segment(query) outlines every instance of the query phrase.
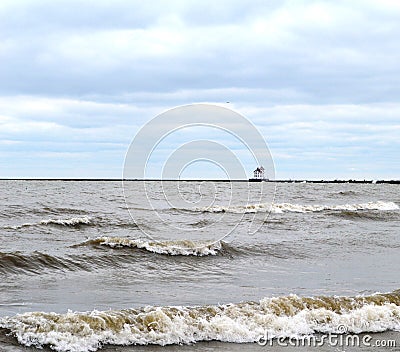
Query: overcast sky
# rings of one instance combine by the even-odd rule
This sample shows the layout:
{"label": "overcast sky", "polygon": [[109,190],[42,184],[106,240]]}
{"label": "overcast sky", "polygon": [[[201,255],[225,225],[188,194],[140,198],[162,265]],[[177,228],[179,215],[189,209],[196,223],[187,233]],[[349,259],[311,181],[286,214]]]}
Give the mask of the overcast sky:
{"label": "overcast sky", "polygon": [[[121,178],[125,153],[139,128],[165,110],[184,104],[203,102],[217,103],[233,109],[248,118],[261,132],[268,144],[274,159],[277,178],[345,179],[400,179],[400,0],[256,1],[213,0],[193,1],[106,1],[0,0],[0,177],[82,177]],[[249,175],[256,165],[248,164]]]}

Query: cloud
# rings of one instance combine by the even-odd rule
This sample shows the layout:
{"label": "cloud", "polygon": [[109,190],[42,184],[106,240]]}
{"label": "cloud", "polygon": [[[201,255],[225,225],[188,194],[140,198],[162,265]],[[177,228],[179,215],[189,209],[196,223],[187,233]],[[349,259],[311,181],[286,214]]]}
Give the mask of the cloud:
{"label": "cloud", "polygon": [[167,8],[152,1],[152,6],[136,2],[117,2],[111,6],[107,2],[89,3],[39,2],[4,5],[3,12],[3,64],[0,73],[9,83],[0,87],[3,94],[14,92],[75,95],[99,93],[107,94],[154,91],[168,92],[189,89],[237,88],[291,90],[315,100],[342,102],[357,101],[391,101],[398,96],[399,79],[389,73],[398,70],[400,49],[396,45],[400,30],[396,16],[384,6],[377,11],[375,2],[353,2],[351,7],[347,2],[311,1],[287,1],[278,6],[274,3],[253,2],[244,6],[243,2],[221,2],[217,4],[192,2],[171,2]]}
{"label": "cloud", "polygon": [[292,1],[169,1],[167,7],[163,1],[69,1],[29,0],[18,2],[5,0],[0,3],[0,152],[3,175],[29,175],[34,165],[24,169],[24,151],[34,159],[51,160],[52,172],[60,177],[69,175],[64,166],[71,162],[71,155],[101,166],[101,152],[114,156],[107,159],[110,170],[117,170],[130,141],[142,125],[153,117],[171,107],[194,102],[216,102],[235,109],[249,118],[263,133],[276,157],[281,174],[287,176],[300,175],[301,168],[313,170],[320,175],[332,176],[338,169],[345,170],[344,175],[354,176],[350,163],[362,165],[353,168],[368,174],[371,168],[365,154],[374,157],[375,175],[392,176],[399,172],[396,153],[398,149],[400,78],[400,7],[397,1],[384,0]]}

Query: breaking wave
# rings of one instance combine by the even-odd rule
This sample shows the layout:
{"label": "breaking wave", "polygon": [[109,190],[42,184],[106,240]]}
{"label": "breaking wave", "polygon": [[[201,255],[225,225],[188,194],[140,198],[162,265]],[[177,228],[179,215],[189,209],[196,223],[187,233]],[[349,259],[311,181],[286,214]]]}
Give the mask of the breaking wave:
{"label": "breaking wave", "polygon": [[274,204],[266,203],[245,205],[231,206],[217,206],[198,208],[195,210],[199,211],[217,213],[223,212],[244,214],[242,213],[254,213],[263,212],[282,213],[289,212],[306,213],[311,212],[334,211],[359,211],[370,210],[385,211],[398,210],[399,206],[393,202],[376,201],[378,202],[372,202],[355,204],[333,205],[303,205],[287,203],[272,203]]}
{"label": "breaking wave", "polygon": [[37,312],[20,314],[12,317],[0,318],[0,326],[17,339],[21,345],[41,347],[47,346],[59,352],[74,351],[78,352],[95,351],[106,344],[119,345],[154,345],[187,344],[212,340],[235,343],[249,343],[258,341],[260,336],[268,334],[268,338],[281,337],[299,338],[317,333],[343,333],[342,326],[346,327],[348,333],[382,332],[387,330],[400,331],[400,290],[386,294],[377,294],[369,296],[343,297],[332,296],[308,297],[300,297],[296,295],[269,298],[265,298],[258,302],[246,302],[237,304],[215,305],[191,307],[178,306],[160,307],[149,306],[139,309],[80,312],[69,311],[64,314]]}
{"label": "breaking wave", "polygon": [[223,241],[211,242],[213,241],[193,241],[187,240],[165,241],[154,241],[142,239],[133,239],[117,237],[106,237],[104,236],[89,240],[77,246],[88,245],[101,245],[108,246],[112,248],[125,248],[123,247],[142,249],[153,253],[177,256],[177,255],[184,256],[199,256],[216,255],[223,250]]}
{"label": "breaking wave", "polygon": [[25,224],[10,227],[10,228],[15,229],[20,229],[25,227],[38,226],[45,226],[50,225],[70,227],[77,227],[83,225],[93,225],[93,220],[91,217],[87,216],[82,216],[84,217],[76,217],[65,219],[54,219],[42,220],[38,222],[32,223],[23,223]]}

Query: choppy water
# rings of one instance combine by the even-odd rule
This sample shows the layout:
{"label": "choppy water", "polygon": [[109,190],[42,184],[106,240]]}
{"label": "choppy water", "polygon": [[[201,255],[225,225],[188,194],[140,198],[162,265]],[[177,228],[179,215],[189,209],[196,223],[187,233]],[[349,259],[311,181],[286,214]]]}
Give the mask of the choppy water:
{"label": "choppy water", "polygon": [[[272,199],[274,184],[267,184],[267,196],[259,198],[261,183],[224,183],[170,182],[163,185],[154,181],[146,184],[151,206],[144,205],[141,182],[125,183],[126,204],[121,182],[23,181],[0,181],[0,335],[0,350],[20,351],[15,341],[28,346],[46,346],[59,351],[82,351],[115,348],[108,345],[150,345],[146,350],[159,350],[159,345],[201,343],[190,347],[178,346],[177,350],[206,351],[237,348],[229,344],[205,345],[204,341],[243,343],[241,350],[259,348],[254,342],[265,331],[271,336],[298,337],[337,331],[339,326],[345,325],[348,333],[386,332],[381,336],[394,336],[399,346],[400,316],[399,266],[400,260],[400,186],[384,184],[276,184],[276,196]],[[172,196],[166,202],[163,198],[165,194]],[[132,347],[117,347],[121,351]]]}

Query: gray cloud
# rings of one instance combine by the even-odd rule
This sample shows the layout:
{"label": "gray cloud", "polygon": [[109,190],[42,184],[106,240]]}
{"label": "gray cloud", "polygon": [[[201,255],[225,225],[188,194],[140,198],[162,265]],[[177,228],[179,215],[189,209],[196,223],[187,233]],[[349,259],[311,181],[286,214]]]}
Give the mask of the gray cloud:
{"label": "gray cloud", "polygon": [[125,149],[140,126],[166,109],[177,105],[203,101],[224,103],[249,117],[262,131],[276,156],[282,175],[298,174],[298,162],[311,171],[311,165],[320,165],[319,174],[331,175],[340,168],[346,176],[368,174],[366,154],[380,167],[373,174],[393,176],[399,173],[397,154],[400,117],[399,99],[400,93],[400,5],[394,1],[333,1],[325,0],[301,1],[150,1],[15,1],[5,0],[0,3],[0,163],[3,175],[30,174],[33,166],[23,168],[22,164],[30,165],[23,155],[30,155],[32,160],[45,160],[43,165],[52,165],[52,174],[62,177],[72,174],[63,165],[71,163],[74,157],[92,163],[97,173],[101,168],[102,153],[113,156],[106,159],[110,170],[119,170]]}
{"label": "gray cloud", "polygon": [[375,2],[352,1],[351,7],[346,1],[288,1],[283,3],[245,2],[241,1],[209,3],[175,1],[167,4],[155,2],[107,2],[28,2],[3,4],[1,15],[3,45],[0,75],[3,83],[0,87],[2,93],[83,95],[92,94],[116,94],[134,92],[171,92],[188,89],[240,88],[282,90],[290,90],[309,97],[307,101],[343,102],[394,101],[399,94],[399,53],[397,42],[400,32],[399,12],[390,7],[380,6]]}

